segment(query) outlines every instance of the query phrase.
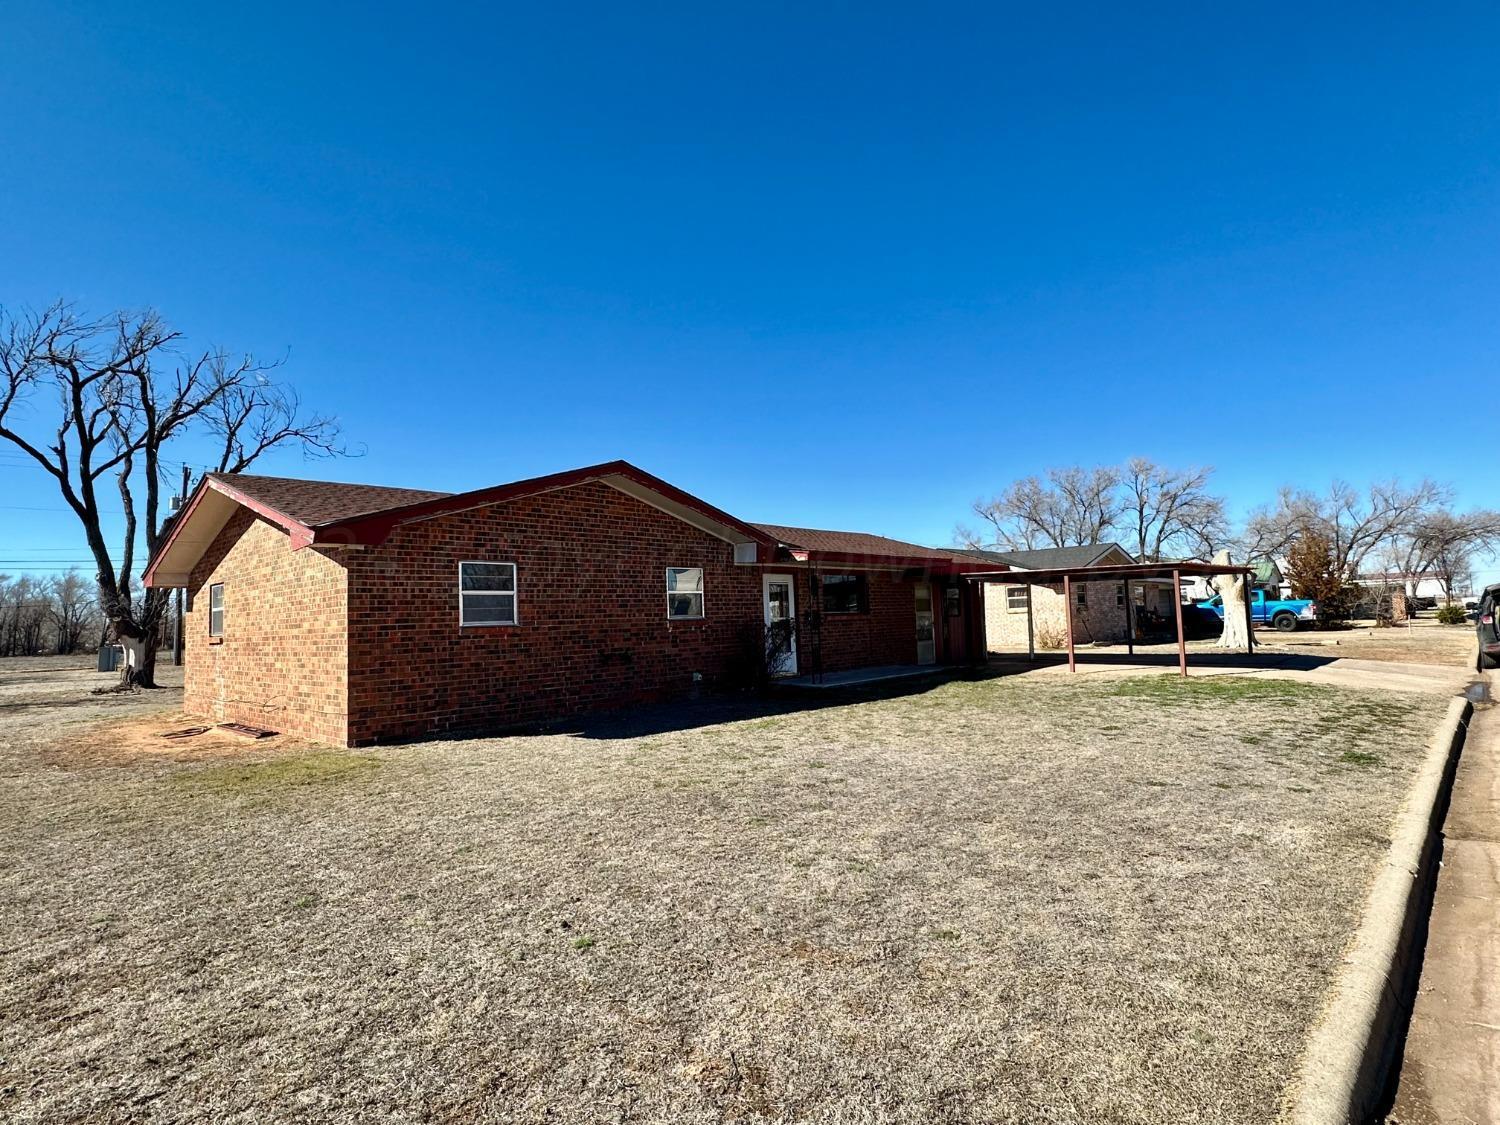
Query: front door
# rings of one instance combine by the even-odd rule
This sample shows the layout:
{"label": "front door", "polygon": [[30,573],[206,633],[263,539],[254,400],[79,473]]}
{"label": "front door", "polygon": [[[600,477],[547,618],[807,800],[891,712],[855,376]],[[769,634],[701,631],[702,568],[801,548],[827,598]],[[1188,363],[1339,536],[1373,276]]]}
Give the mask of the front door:
{"label": "front door", "polygon": [[769,673],[774,676],[794,676],[797,671],[794,586],[792,576],[767,574],[764,579],[764,609],[766,632],[766,662]]}
{"label": "front door", "polygon": [[922,666],[936,663],[937,650],[931,584],[924,582],[915,585],[915,602],[917,653],[917,663]]}

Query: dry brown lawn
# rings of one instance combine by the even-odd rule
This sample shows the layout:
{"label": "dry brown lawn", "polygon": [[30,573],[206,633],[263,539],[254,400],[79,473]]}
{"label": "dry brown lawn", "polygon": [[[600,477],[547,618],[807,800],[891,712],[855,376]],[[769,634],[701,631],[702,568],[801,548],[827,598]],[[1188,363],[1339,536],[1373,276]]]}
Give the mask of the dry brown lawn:
{"label": "dry brown lawn", "polygon": [[10,1121],[1094,1122],[1264,1122],[1273,1118],[1444,699],[1241,678],[950,682],[916,694],[792,712],[702,706],[643,713],[576,732],[443,742],[350,752],[295,745],[153,746],[156,733],[183,724],[168,695],[101,701],[83,694],[97,675],[0,669],[0,1117]]}
{"label": "dry brown lawn", "polygon": [[1446,627],[1425,616],[1407,625],[1379,628],[1369,624],[1361,624],[1349,629],[1324,632],[1312,631],[1281,635],[1257,630],[1257,639],[1294,652],[1342,658],[1441,665],[1470,669],[1475,667],[1477,644],[1474,623]]}

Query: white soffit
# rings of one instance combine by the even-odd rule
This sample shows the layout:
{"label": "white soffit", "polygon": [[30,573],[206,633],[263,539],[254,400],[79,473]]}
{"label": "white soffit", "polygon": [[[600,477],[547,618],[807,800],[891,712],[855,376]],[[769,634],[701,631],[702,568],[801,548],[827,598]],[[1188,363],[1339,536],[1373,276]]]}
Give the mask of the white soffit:
{"label": "white soffit", "polygon": [[161,588],[186,587],[192,569],[223,528],[239,504],[213,488],[208,488],[185,519],[155,568],[152,585]]}

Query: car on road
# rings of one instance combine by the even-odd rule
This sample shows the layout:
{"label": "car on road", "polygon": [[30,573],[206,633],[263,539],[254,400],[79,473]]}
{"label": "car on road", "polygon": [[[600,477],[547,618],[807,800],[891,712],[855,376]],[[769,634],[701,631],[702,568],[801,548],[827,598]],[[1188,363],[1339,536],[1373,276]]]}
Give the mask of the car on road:
{"label": "car on road", "polygon": [[[1269,625],[1279,631],[1294,631],[1303,623],[1312,624],[1316,619],[1316,603],[1307,599],[1283,599],[1267,598],[1265,590],[1257,589],[1251,592],[1251,612],[1252,622],[1257,625]],[[1223,620],[1224,612],[1222,595],[1197,603],[1197,608],[1214,613],[1219,620]]]}
{"label": "car on road", "polygon": [[1500,667],[1500,628],[1497,624],[1497,615],[1500,611],[1500,583],[1486,587],[1480,598],[1476,612],[1476,628],[1478,644],[1478,670],[1488,670]]}

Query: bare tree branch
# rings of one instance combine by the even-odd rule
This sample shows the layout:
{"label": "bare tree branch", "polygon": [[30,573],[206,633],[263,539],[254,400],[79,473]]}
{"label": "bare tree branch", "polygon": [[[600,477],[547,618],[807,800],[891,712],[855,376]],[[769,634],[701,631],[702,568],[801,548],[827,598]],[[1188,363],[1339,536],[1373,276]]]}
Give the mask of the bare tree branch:
{"label": "bare tree branch", "polygon": [[[295,392],[268,379],[277,364],[264,365],[247,356],[233,361],[221,350],[208,350],[188,360],[179,355],[180,334],[166,327],[156,312],[116,313],[104,320],[88,320],[60,301],[42,311],[12,314],[0,307],[0,438],[13,444],[50,475],[63,498],[79,520],[96,566],[100,604],[118,636],[139,643],[144,664],[134,672],[149,684],[158,630],[168,599],[165,591],[146,590],[138,601],[132,588],[137,532],[143,532],[147,553],[155,552],[161,531],[162,450],[172,441],[196,429],[222,438],[224,451],[216,467],[239,472],[271,448],[298,443],[311,456],[342,454],[337,421],[326,415],[304,416]],[[104,536],[97,482],[113,473],[126,521],[117,564]],[[57,406],[43,437],[22,416],[41,407],[50,395]]]}

